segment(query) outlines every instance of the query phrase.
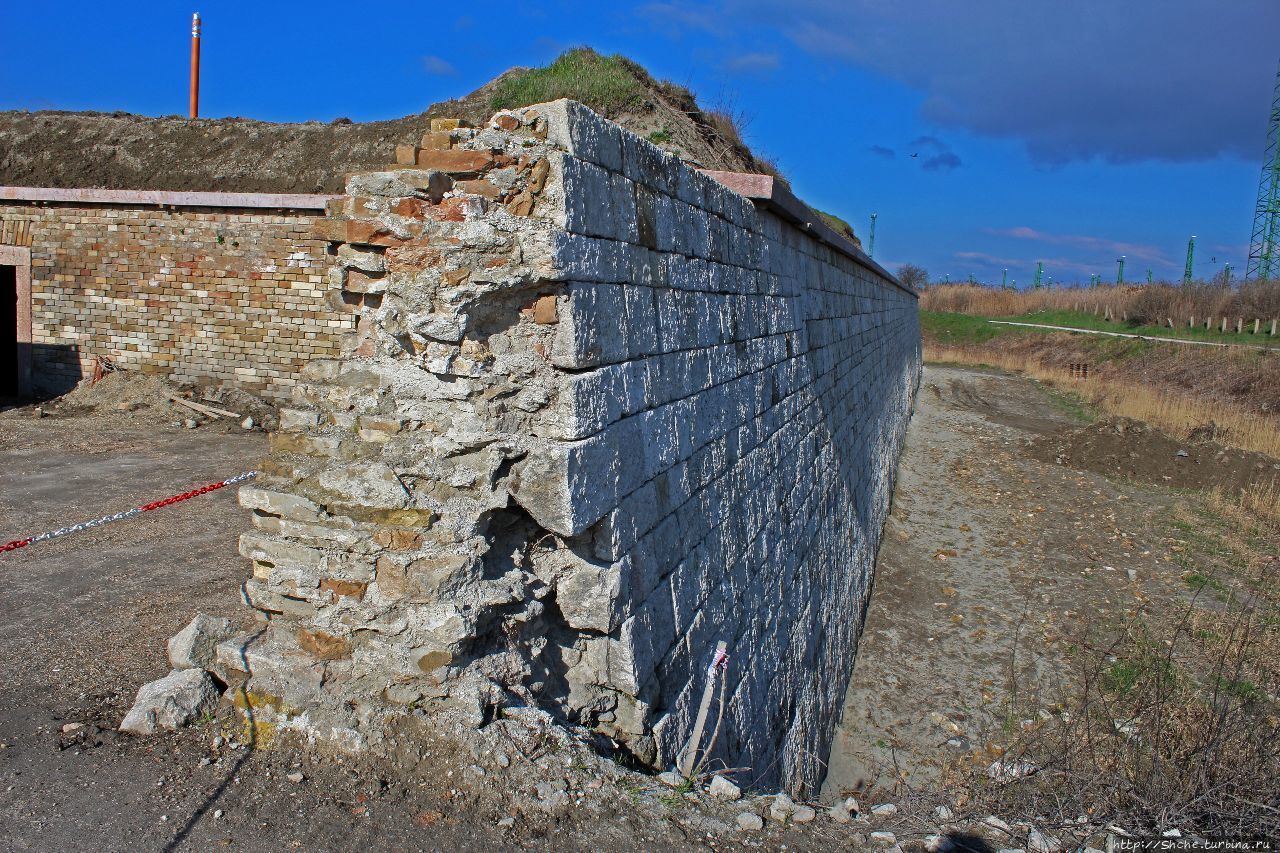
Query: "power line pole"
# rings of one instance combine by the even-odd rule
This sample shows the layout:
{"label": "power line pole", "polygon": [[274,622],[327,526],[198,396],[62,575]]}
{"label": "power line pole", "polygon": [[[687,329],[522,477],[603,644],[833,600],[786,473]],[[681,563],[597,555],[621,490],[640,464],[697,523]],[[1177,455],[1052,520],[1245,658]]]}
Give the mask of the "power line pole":
{"label": "power line pole", "polygon": [[1008,279],[1008,268],[1004,268],[1002,275],[1002,288],[1007,287]]}
{"label": "power line pole", "polygon": [[1121,286],[1124,282],[1124,269],[1126,256],[1122,256],[1118,259],[1118,267],[1116,284]]}
{"label": "power line pole", "polygon": [[1228,287],[1231,283],[1232,269],[1231,264],[1229,262],[1224,265],[1224,282]]}
{"label": "power line pole", "polygon": [[872,212],[870,222],[869,246],[868,257],[874,258],[874,254],[876,230],[876,222],[878,214]]}
{"label": "power line pole", "polygon": [[1263,163],[1255,212],[1246,277],[1263,280],[1280,278],[1280,67],[1278,67],[1275,87],[1270,111],[1267,138],[1264,150]]}
{"label": "power line pole", "polygon": [[1038,289],[1041,287],[1043,275],[1043,262],[1039,261],[1037,263],[1037,268],[1034,279],[1033,288]]}
{"label": "power line pole", "polygon": [[1193,275],[1193,263],[1195,248],[1195,235],[1192,235],[1188,242],[1183,281],[1183,286],[1190,286]]}

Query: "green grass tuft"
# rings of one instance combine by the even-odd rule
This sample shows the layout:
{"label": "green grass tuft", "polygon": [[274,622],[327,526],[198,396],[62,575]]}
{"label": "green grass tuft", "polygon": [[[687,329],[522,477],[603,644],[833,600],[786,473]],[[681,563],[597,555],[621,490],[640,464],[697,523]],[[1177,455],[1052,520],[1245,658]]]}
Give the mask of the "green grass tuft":
{"label": "green grass tuft", "polygon": [[1001,335],[1015,332],[1014,327],[1002,327],[988,322],[984,319],[963,314],[920,310],[919,314],[922,330],[926,337],[945,345],[982,343]]}
{"label": "green grass tuft", "polygon": [[1207,588],[1219,593],[1227,591],[1225,585],[1213,577],[1196,572],[1192,572],[1183,576],[1182,580],[1189,589],[1199,592]]}
{"label": "green grass tuft", "polygon": [[1127,696],[1141,684],[1150,683],[1163,690],[1171,689],[1177,682],[1177,672],[1172,663],[1154,654],[1147,654],[1140,657],[1117,660],[1101,672],[1101,682],[1103,689],[1110,693]]}
{"label": "green grass tuft", "polygon": [[814,208],[812,209],[823,219],[826,224],[839,234],[846,236],[861,246],[861,242],[851,225],[844,219],[834,214]]}
{"label": "green grass tuft", "polygon": [[1230,696],[1245,704],[1253,703],[1265,698],[1266,694],[1249,680],[1236,680],[1218,677],[1216,681],[1217,690]]}
{"label": "green grass tuft", "polygon": [[624,113],[640,110],[646,102],[646,85],[656,85],[646,70],[634,62],[620,55],[604,56],[589,48],[581,47],[565,52],[546,67],[530,69],[509,76],[499,82],[490,104],[495,111],[565,98],[577,100],[603,115],[612,118]]}

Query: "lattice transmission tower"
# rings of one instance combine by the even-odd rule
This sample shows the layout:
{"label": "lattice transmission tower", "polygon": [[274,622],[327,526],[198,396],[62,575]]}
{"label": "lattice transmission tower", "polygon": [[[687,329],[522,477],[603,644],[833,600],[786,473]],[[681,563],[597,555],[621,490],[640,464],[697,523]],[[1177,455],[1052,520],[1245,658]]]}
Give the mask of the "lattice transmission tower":
{"label": "lattice transmission tower", "polygon": [[1278,68],[1275,88],[1271,105],[1267,137],[1251,239],[1246,277],[1252,279],[1280,279],[1280,68]]}

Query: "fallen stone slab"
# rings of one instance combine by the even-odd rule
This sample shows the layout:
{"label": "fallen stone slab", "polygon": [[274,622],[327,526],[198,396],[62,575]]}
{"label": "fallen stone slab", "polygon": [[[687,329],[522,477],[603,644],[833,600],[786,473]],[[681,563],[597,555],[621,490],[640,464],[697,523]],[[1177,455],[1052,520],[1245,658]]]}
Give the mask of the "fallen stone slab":
{"label": "fallen stone slab", "polygon": [[141,735],[154,734],[159,728],[175,730],[215,708],[219,694],[210,676],[201,669],[184,669],[174,671],[162,678],[143,685],[139,690],[134,704],[120,725],[120,731]]}
{"label": "fallen stone slab", "polygon": [[189,624],[168,641],[167,648],[170,665],[173,670],[192,669],[211,670],[213,666],[217,645],[235,636],[237,628],[229,619],[212,617],[201,613],[195,616]]}

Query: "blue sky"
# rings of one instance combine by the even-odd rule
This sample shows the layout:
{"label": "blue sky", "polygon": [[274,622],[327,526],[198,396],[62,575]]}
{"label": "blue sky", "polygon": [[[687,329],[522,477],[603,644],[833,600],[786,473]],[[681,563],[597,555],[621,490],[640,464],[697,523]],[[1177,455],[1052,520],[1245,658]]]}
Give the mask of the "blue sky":
{"label": "blue sky", "polygon": [[691,86],[706,106],[727,105],[751,118],[744,134],[753,147],[777,162],[803,199],[847,218],[865,239],[870,212],[879,213],[875,257],[890,267],[909,261],[926,265],[934,278],[999,280],[1004,267],[1020,286],[1030,283],[1038,259],[1053,280],[1114,279],[1117,256],[1127,255],[1126,278],[1180,278],[1187,236],[1198,235],[1197,273],[1207,278],[1228,261],[1241,270],[1245,262],[1270,97],[1280,56],[1280,3],[1275,0],[1074,0],[741,0],[599,4],[557,2],[360,4],[332,2],[0,2],[0,109],[120,110],[152,115],[185,113],[190,12],[205,18],[201,114],[279,120],[393,118],[473,89],[512,65],[544,64],[565,48],[583,44],[633,57],[660,77]]}

